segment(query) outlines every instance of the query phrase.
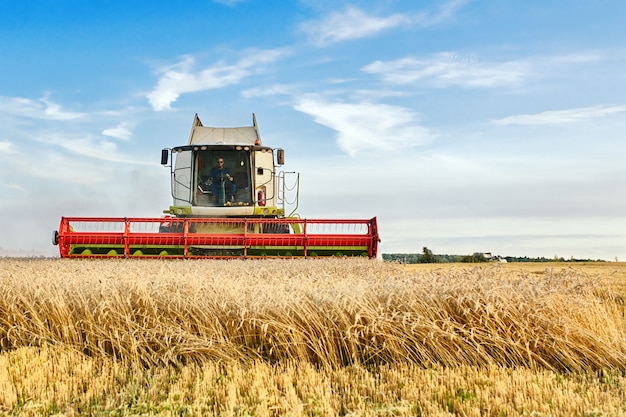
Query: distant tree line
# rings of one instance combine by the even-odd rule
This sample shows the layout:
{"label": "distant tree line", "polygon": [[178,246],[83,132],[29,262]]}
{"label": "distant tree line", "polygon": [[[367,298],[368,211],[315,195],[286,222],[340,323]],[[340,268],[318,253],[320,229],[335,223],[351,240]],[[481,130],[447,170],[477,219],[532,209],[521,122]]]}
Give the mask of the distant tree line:
{"label": "distant tree line", "polygon": [[552,258],[538,257],[534,258],[525,256],[523,257],[515,257],[508,256],[500,258],[510,262],[606,262],[606,260],[600,259],[579,259],[571,257],[568,259],[561,257],[556,256]]}
{"label": "distant tree line", "polygon": [[502,260],[508,262],[605,262],[600,259],[595,260],[589,259],[576,259],[572,258],[568,259],[556,256],[551,258],[539,257],[534,258],[525,256],[521,257],[506,256],[504,257],[487,257],[484,253],[476,252],[470,255],[439,255],[433,254],[431,250],[424,246],[421,253],[403,253],[381,254],[384,261],[404,263],[408,264],[427,263],[476,263],[496,261]]}

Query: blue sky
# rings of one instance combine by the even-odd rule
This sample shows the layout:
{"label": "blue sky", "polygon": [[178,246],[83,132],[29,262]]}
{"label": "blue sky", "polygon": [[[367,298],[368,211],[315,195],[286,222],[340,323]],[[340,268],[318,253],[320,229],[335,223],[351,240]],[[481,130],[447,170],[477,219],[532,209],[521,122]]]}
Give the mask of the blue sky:
{"label": "blue sky", "polygon": [[180,1],[28,0],[2,3],[0,22],[0,254],[57,255],[59,250],[50,243],[61,216],[159,216],[171,202],[168,170],[160,166],[160,149],[186,143],[195,112],[208,126],[246,126],[255,112],[264,144],[286,149],[286,170],[301,172],[299,215],[311,218],[378,218],[382,252],[420,252],[425,245],[439,255],[487,252],[502,255],[626,260],[626,46],[625,3],[618,1],[503,1],[499,0],[397,1],[280,1],[266,0]]}

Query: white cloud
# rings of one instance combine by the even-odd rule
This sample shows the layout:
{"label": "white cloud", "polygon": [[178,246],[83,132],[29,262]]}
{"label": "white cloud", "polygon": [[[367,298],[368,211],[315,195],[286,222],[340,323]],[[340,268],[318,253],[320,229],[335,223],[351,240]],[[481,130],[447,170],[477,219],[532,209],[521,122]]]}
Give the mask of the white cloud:
{"label": "white cloud", "polygon": [[333,12],[319,20],[306,22],[299,28],[309,35],[313,43],[320,47],[343,41],[365,38],[395,27],[417,25],[424,27],[435,25],[450,18],[467,0],[452,0],[442,5],[436,13],[432,14],[424,12],[416,14],[410,13],[398,13],[384,17],[369,15],[358,7],[349,6],[340,12]]}
{"label": "white cloud", "polygon": [[426,26],[430,26],[438,24],[451,18],[457,11],[461,7],[469,1],[467,0],[452,0],[445,3],[439,8],[438,12],[432,15],[425,14],[421,20],[422,25]]}
{"label": "white cloud", "polygon": [[46,135],[46,137],[40,138],[40,141],[59,146],[76,154],[93,157],[99,159],[109,160],[112,153],[116,152],[117,146],[115,143],[104,139],[97,139],[90,136],[72,137],[64,135],[52,134],[54,135]]}
{"label": "white cloud", "polygon": [[157,72],[162,74],[154,90],[147,95],[148,99],[154,110],[159,111],[169,109],[172,103],[176,101],[181,94],[222,88],[239,82],[245,78],[259,73],[264,69],[264,65],[275,61],[286,53],[284,50],[276,49],[272,50],[252,50],[244,52],[244,57],[234,64],[228,64],[221,62],[203,70],[192,72],[196,60],[190,56],[185,56],[182,61],[174,65],[161,68]]}
{"label": "white cloud", "polygon": [[214,3],[221,4],[231,7],[236,5],[236,4],[240,3],[245,0],[212,0]]}
{"label": "white cloud", "polygon": [[418,115],[405,108],[383,104],[367,102],[355,103],[329,102],[317,96],[310,95],[301,98],[294,108],[299,111],[313,116],[316,122],[333,129],[337,132],[337,142],[339,147],[348,154],[353,156],[362,152],[375,151],[392,151],[402,147],[410,147],[423,145],[429,142],[436,136],[418,123]]}
{"label": "white cloud", "polygon": [[7,141],[0,141],[0,153],[14,154],[17,150],[16,146],[11,142]]}
{"label": "white cloud", "polygon": [[384,81],[394,84],[408,84],[422,82],[431,86],[446,87],[454,85],[469,88],[483,87],[484,88],[518,84],[532,72],[532,66],[526,61],[510,61],[498,63],[488,62],[480,62],[472,55],[466,56],[444,51],[428,58],[420,59],[409,57],[391,61],[376,61],[362,68],[365,73],[380,74]]}
{"label": "white cloud", "polygon": [[288,95],[293,94],[294,87],[290,85],[278,84],[263,88],[255,88],[249,89],[242,91],[242,96],[246,98],[266,97],[270,96],[283,95]]}
{"label": "white cloud", "polygon": [[[95,164],[91,161],[87,159],[66,154],[56,152],[44,157],[37,155],[42,163],[35,167],[30,168],[23,167],[29,178],[39,178],[45,181],[53,181],[58,184],[71,184],[91,186],[98,184],[105,184],[113,178],[116,178],[119,167],[105,161]],[[89,154],[79,152],[80,156],[93,156],[93,154]]]}
{"label": "white cloud", "polygon": [[12,190],[15,190],[20,192],[24,194],[30,194],[30,191],[18,184],[12,183],[0,183],[0,186],[8,188]]}
{"label": "white cloud", "polygon": [[617,113],[626,112],[626,105],[620,106],[596,106],[555,111],[547,111],[535,114],[526,114],[511,116],[496,120],[491,121],[491,124],[504,126],[511,125],[527,125],[531,126],[542,125],[560,124],[571,123],[608,116]]}
{"label": "white cloud", "polygon": [[309,35],[317,46],[323,46],[337,42],[367,37],[387,29],[410,23],[410,19],[405,15],[401,14],[397,14],[387,17],[376,17],[367,15],[357,7],[349,6],[342,12],[334,12],[318,21],[305,22],[300,28]]}
{"label": "white cloud", "polygon": [[102,137],[89,134],[65,133],[38,133],[32,136],[32,139],[45,144],[55,146],[76,155],[93,158],[98,160],[135,165],[157,165],[151,161],[147,162],[132,156],[121,155],[118,151],[117,144]]}
{"label": "white cloud", "polygon": [[40,101],[45,104],[46,108],[44,109],[43,113],[47,119],[65,121],[78,119],[84,117],[83,113],[72,112],[68,112],[61,109],[61,106],[45,98],[40,99]]}
{"label": "white cloud", "polygon": [[27,118],[48,120],[65,121],[79,119],[85,117],[84,113],[64,111],[59,104],[53,102],[46,97],[35,100],[19,97],[14,97],[0,96],[0,113]]}
{"label": "white cloud", "polygon": [[129,127],[128,123],[124,122],[113,128],[103,130],[102,132],[103,135],[112,137],[124,140],[128,140],[132,137],[132,133]]}

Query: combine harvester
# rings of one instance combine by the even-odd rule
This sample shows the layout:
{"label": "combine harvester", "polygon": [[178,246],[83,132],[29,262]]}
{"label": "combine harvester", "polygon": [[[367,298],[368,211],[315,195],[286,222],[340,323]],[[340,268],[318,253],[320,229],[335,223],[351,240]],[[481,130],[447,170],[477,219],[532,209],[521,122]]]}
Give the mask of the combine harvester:
{"label": "combine harvester", "polygon": [[[295,213],[299,190],[299,175],[276,170],[284,164],[284,151],[262,145],[255,117],[253,113],[253,126],[230,128],[204,127],[196,114],[187,145],[162,150],[161,164],[170,168],[173,205],[163,211],[166,216],[155,218],[126,218],[62,217],[59,230],[53,232],[53,244],[58,245],[61,258],[185,258],[189,259],[342,256],[365,256],[375,259],[379,240],[376,217],[368,220],[302,219]],[[296,206],[290,214],[285,214],[285,205]],[[286,191],[295,194],[293,201],[287,202]],[[290,175],[291,189],[285,184]]]}

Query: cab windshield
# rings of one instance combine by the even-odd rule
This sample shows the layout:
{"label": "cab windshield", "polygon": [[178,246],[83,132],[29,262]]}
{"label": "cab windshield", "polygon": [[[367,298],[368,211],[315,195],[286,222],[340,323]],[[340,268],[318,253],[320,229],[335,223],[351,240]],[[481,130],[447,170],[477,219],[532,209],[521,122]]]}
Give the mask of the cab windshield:
{"label": "cab windshield", "polygon": [[196,181],[195,187],[196,191],[194,204],[200,206],[247,206],[253,204],[251,186],[250,155],[249,151],[228,149],[224,150],[211,149],[196,151],[194,169]]}

